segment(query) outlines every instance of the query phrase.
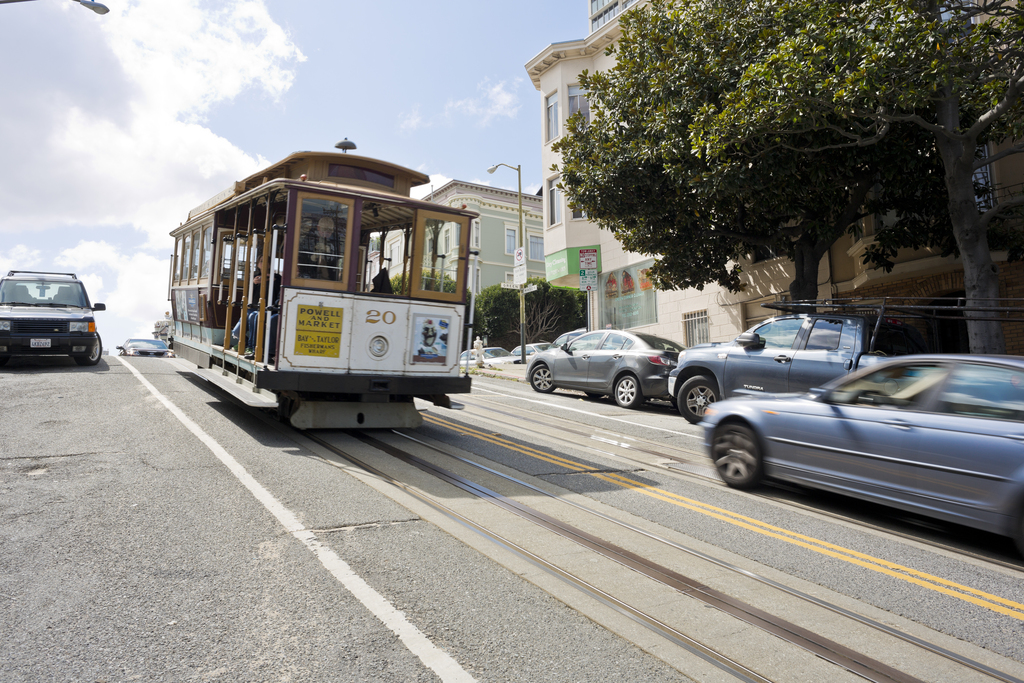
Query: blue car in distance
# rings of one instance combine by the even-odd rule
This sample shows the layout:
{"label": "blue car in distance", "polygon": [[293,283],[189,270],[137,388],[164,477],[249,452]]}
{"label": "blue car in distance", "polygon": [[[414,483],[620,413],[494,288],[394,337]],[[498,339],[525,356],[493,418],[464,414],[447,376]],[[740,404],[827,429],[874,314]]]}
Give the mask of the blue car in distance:
{"label": "blue car in distance", "polygon": [[704,413],[705,445],[724,483],[739,490],[754,487],[765,477],[850,496],[935,518],[1012,537],[1024,555],[1024,358],[1007,356],[915,355],[875,365],[802,395],[776,395],[734,398],[712,405]]}

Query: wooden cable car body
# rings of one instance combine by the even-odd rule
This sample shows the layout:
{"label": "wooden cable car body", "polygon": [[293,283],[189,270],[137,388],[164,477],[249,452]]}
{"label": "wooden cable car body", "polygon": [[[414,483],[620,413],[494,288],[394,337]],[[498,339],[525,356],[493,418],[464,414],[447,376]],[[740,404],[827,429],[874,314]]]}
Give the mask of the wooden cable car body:
{"label": "wooden cable car body", "polygon": [[422,421],[412,402],[416,396],[450,408],[449,394],[469,392],[470,377],[458,375],[464,325],[470,224],[476,213],[410,199],[409,189],[429,181],[424,174],[389,163],[350,154],[298,152],[223,191],[189,213],[188,221],[170,233],[176,242],[170,276],[175,354],[197,365],[197,373],[247,404],[276,410],[298,428],[414,427]]}

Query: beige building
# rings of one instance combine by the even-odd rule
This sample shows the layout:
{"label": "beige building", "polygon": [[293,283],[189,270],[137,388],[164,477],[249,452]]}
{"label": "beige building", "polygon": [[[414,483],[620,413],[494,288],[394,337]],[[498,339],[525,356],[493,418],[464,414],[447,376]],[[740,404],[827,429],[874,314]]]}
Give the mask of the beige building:
{"label": "beige building", "polygon": [[[793,263],[785,257],[743,263],[744,291],[734,294],[714,284],[701,289],[655,292],[643,276],[653,257],[625,252],[612,235],[568,209],[564,196],[557,188],[559,175],[551,171],[544,179],[544,239],[548,280],[563,286],[580,285],[580,249],[598,249],[598,285],[590,294],[591,328],[611,326],[647,332],[692,345],[703,341],[726,341],[773,313],[760,303],[784,299],[794,275]],[[551,150],[552,144],[565,133],[566,118],[580,111],[590,115],[585,93],[578,86],[581,71],[603,71],[615,65],[614,57],[607,56],[604,50],[620,36],[618,17],[621,12],[649,4],[648,0],[587,0],[591,31],[587,38],[551,44],[524,66],[541,97],[541,168],[550,169],[560,164],[560,157]],[[875,220],[866,220],[860,240],[848,235],[839,239],[819,265],[819,299],[893,295],[935,298],[963,295],[963,276],[958,260],[928,249],[902,252],[892,272],[865,266],[861,258],[873,239]],[[1000,163],[989,180],[996,187],[1019,187],[1024,176],[1024,159],[1013,157]],[[1017,297],[1024,295],[1024,266],[1000,263],[1004,282],[1002,296]],[[1007,336],[1007,346],[1015,353],[1024,353],[1024,342]],[[996,262],[1006,262],[1006,253],[992,253]],[[948,340],[943,350],[956,351]],[[954,330],[943,333],[950,338],[957,336]]]}

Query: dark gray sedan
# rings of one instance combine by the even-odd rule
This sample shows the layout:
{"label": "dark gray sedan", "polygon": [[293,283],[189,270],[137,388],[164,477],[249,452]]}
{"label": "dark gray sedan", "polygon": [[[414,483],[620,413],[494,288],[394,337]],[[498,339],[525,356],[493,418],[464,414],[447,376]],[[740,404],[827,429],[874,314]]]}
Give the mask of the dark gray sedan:
{"label": "dark gray sedan", "polygon": [[810,394],[728,399],[704,411],[705,444],[723,480],[734,488],[750,488],[766,477],[847,495],[1014,538],[1024,555],[1024,359],[1018,357],[919,355],[886,362],[832,382]]}
{"label": "dark gray sedan", "polygon": [[612,330],[585,333],[560,347],[554,347],[534,355],[529,362],[527,373],[531,386],[538,392],[548,393],[557,388],[582,390],[593,399],[610,394],[619,406],[634,409],[650,398],[670,399],[667,388],[667,378],[684,347],[670,340],[650,335]]}

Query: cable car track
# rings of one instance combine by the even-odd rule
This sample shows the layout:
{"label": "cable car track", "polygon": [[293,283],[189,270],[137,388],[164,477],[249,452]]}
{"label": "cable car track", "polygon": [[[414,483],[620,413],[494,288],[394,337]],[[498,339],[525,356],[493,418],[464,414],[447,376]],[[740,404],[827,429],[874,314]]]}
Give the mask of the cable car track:
{"label": "cable car track", "polygon": [[[661,445],[639,437],[621,435],[609,430],[599,430],[618,438],[614,440],[605,439],[592,432],[554,424],[553,420],[563,420],[544,414],[538,414],[531,419],[568,434],[584,437],[585,441],[570,442],[573,447],[589,449],[602,455],[645,467],[652,467],[678,475],[691,476],[725,486],[704,452],[692,451],[670,445]],[[957,555],[981,561],[1018,572],[1024,572],[1024,562],[1004,559],[997,556],[976,552],[901,530],[792,500],[785,496],[763,491],[746,491],[742,494],[759,498],[802,511],[831,518],[851,525],[893,536]],[[591,439],[635,452],[647,454],[674,463],[654,463],[633,458],[629,454],[612,452],[592,446]],[[798,487],[781,482],[768,481],[764,483],[766,489],[783,491],[800,496],[821,495],[820,492],[809,492]],[[524,419],[521,415],[487,405],[472,404],[475,409],[514,419]],[[696,456],[709,464],[695,464],[695,459],[672,454],[673,452]],[[546,434],[540,435],[550,439],[559,437]],[[640,442],[647,446],[639,446],[627,442]],[[663,448],[667,453],[654,449]]]}
{"label": "cable car track", "polygon": [[[412,453],[362,432],[349,433],[363,443],[562,537],[745,622],[763,630],[871,681],[911,683],[921,680],[667,568],[468,479]],[[761,682],[770,680],[724,654],[561,568],[508,539],[489,530],[437,500],[398,480],[314,433],[307,432],[306,436],[334,454],[398,487],[458,522],[600,601],[739,680]],[[1020,679],[879,622],[801,592],[653,534],[589,508],[556,496],[534,485],[436,447],[407,434],[395,431],[396,435],[458,462],[478,469],[521,487],[533,494],[541,494],[700,559],[753,580],[895,638],[989,677],[1008,683],[1024,683]]]}

